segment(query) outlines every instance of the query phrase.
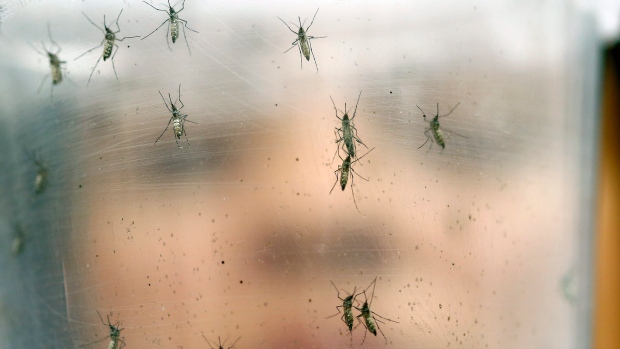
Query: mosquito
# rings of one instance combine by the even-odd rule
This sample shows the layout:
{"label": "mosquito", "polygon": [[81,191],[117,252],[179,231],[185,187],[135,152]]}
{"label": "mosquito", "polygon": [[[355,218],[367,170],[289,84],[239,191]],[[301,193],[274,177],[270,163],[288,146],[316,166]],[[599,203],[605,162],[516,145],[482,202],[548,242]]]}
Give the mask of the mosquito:
{"label": "mosquito", "polygon": [[[362,323],[367,330],[376,336],[377,334],[377,330],[382,334],[385,339],[387,344],[387,339],[377,323],[378,322],[385,324],[384,322],[376,318],[376,317],[396,323],[400,323],[399,322],[383,317],[370,310],[370,306],[373,299],[376,285],[376,277],[367,288],[360,293],[355,296],[363,293],[365,297],[365,301],[361,308],[353,306],[356,310],[360,311],[360,315],[356,317],[359,322]],[[366,291],[373,284],[373,291],[369,302],[366,296]],[[366,331],[364,334],[364,338],[361,344],[363,344],[365,340],[366,336]],[[362,317],[364,321],[359,318]]]}
{"label": "mosquito", "polygon": [[46,189],[48,182],[48,168],[44,165],[42,161],[35,159],[34,162],[37,168],[37,172],[34,183],[35,191],[36,194],[40,194]]}
{"label": "mosquito", "polygon": [[[283,53],[286,53],[292,49],[293,47],[298,46],[300,55],[301,66],[303,70],[303,60],[302,55],[309,61],[311,55],[312,55],[318,74],[318,67],[312,48],[310,40],[315,39],[326,38],[326,36],[320,37],[308,36],[307,33],[314,21],[314,20],[319,10],[318,8],[309,26],[304,30],[304,26],[307,19],[302,23],[300,17],[298,17],[299,21],[299,26],[297,32],[290,27],[285,21],[278,17],[288,28],[292,32],[297,35],[297,39],[291,44],[292,46]],[[297,25],[291,22],[293,26]]]}
{"label": "mosquito", "polygon": [[33,162],[36,167],[36,175],[34,180],[34,184],[35,194],[40,194],[46,190],[48,183],[48,169],[45,164],[34,151],[26,151],[27,157]]}
{"label": "mosquito", "polygon": [[[457,108],[460,103],[459,101],[449,113],[443,115],[439,115],[438,110],[438,102],[437,105],[437,113],[429,122],[426,118],[426,114],[420,107],[416,105],[420,110],[423,114],[424,120],[428,122],[430,127],[426,129],[424,133],[427,138],[426,140],[418,149],[422,148],[430,139],[431,141],[431,145],[429,148],[429,152],[431,148],[433,140],[445,150],[445,142],[443,133],[440,127],[439,118],[444,117],[449,115]],[[461,137],[468,138],[458,134],[451,131],[447,131]],[[433,136],[432,139],[428,132],[431,131]]]}
{"label": "mosquito", "polygon": [[[108,28],[104,14],[104,30],[96,24],[83,12],[82,13],[90,23],[103,32],[104,37],[100,44],[77,57],[73,60],[76,60],[96,49],[103,46],[103,51],[102,56],[99,57],[89,77],[87,85],[90,83],[93,74],[102,57],[105,62],[109,58],[110,58],[117,81],[118,81],[118,78],[114,63],[114,58],[120,47],[114,41],[122,41],[126,39],[135,38],[141,36],[134,36],[124,37],[120,39],[115,36],[121,31],[118,22],[123,11],[122,8],[115,22],[118,30],[114,32],[110,29],[112,25]],[[114,46],[116,49],[113,54]]]}
{"label": "mosquito", "polygon": [[[360,160],[371,152],[375,148],[372,148],[365,154],[361,157],[351,162],[351,156],[349,155],[344,159],[342,165],[339,165],[338,169],[334,171],[336,177],[336,181],[330,191],[330,195],[333,190],[338,182],[338,172],[340,172],[340,185],[343,192],[346,187],[348,180],[349,174],[351,177],[351,188],[354,202],[357,209],[359,211],[354,194],[353,187],[353,173],[356,171],[350,166],[354,163]],[[360,175],[359,177],[367,181],[369,180]]]}
{"label": "mosquito", "polygon": [[[125,328],[120,328],[120,322],[116,321],[113,325],[110,321],[110,316],[111,315],[107,314],[107,325],[103,320],[98,310],[97,313],[100,319],[102,324],[109,327],[109,333],[108,337],[110,338],[110,342],[107,349],[120,349],[125,348],[126,344],[122,338],[121,340],[120,333]],[[81,347],[91,346],[89,345],[95,344],[107,339],[107,337],[103,337],[105,338],[80,346]]]}
{"label": "mosquito", "polygon": [[14,223],[14,229],[15,233],[13,237],[12,246],[12,251],[14,255],[18,255],[22,253],[23,252],[26,238],[25,233],[22,227],[19,223]]}
{"label": "mosquito", "polygon": [[[339,312],[326,318],[330,318],[342,314],[341,319],[348,327],[351,334],[352,333],[354,320],[354,316],[352,312],[353,305],[355,292],[356,288],[354,288],[353,293],[347,295],[344,299],[340,297],[339,290],[334,283],[330,280],[331,283],[338,292],[338,298],[344,303],[341,305],[336,307]],[[340,308],[343,308],[341,313]]]}
{"label": "mosquito", "polygon": [[[368,148],[357,135],[357,130],[353,124],[353,120],[355,117],[360,97],[362,92],[360,91],[353,115],[349,120],[348,111],[345,104],[345,111],[340,113],[344,114],[341,119],[338,115],[338,110],[336,107],[332,97],[330,96],[336,113],[336,117],[340,120],[342,124],[341,128],[335,128],[335,133],[337,138],[336,142],[338,146],[335,152],[339,152],[341,147],[352,158],[356,157],[356,142],[361,144]],[[336,154],[335,153],[331,163],[333,163]]]}
{"label": "mosquito", "polygon": [[182,7],[181,9],[177,11],[170,4],[169,0],[168,1],[169,10],[159,9],[150,4],[145,1],[142,1],[156,10],[164,12],[170,17],[164,21],[164,22],[141,40],[144,40],[160,28],[167,22],[169,22],[169,29],[166,33],[167,44],[169,49],[172,50],[169,44],[168,36],[169,34],[174,44],[179,36],[179,22],[183,30],[184,38],[185,38],[187,47],[191,55],[191,50],[188,43],[186,36],[185,29],[186,28],[196,33],[200,33],[197,31],[192,29],[187,26],[187,21],[179,18],[179,14],[184,8],[185,0],[183,0]]}
{"label": "mosquito", "polygon": [[186,133],[185,126],[185,122],[196,123],[186,119],[188,115],[186,114],[182,114],[180,110],[185,106],[181,100],[181,83],[179,86],[179,94],[178,101],[181,105],[181,107],[177,108],[171,99],[170,92],[169,94],[170,108],[160,91],[158,91],[167,108],[172,114],[172,115],[167,126],[160,136],[157,139],[154,144],[160,139],[167,130],[172,121],[175,140],[179,148],[184,148],[179,145],[178,140],[183,135],[185,135],[189,147],[191,147],[189,140]]}
{"label": "mosquito", "polygon": [[[51,42],[51,45],[49,50],[43,41],[41,42],[42,52],[38,48],[31,44],[32,48],[38,53],[44,56],[48,56],[51,72],[51,73],[45,75],[36,93],[40,93],[41,90],[44,84],[51,75],[52,79],[52,87],[50,91],[50,99],[53,95],[53,87],[57,85],[63,81],[62,69],[61,64],[66,64],[66,61],[61,61],[58,55],[62,50],[60,46],[54,41],[52,37],[50,27],[49,22],[47,26],[48,31],[48,35]],[[56,52],[52,52],[55,48],[57,48]]]}
{"label": "mosquito", "polygon": [[[218,335],[218,340],[219,344],[214,348],[215,347],[211,346],[211,342],[202,334],[203,338],[207,341],[208,344],[211,349],[224,349],[223,346],[229,338],[225,339],[224,343],[222,343],[219,336]],[[230,349],[233,348],[236,343],[241,337],[240,337],[235,340],[231,346],[226,349]],[[215,345],[215,342],[212,343]]]}

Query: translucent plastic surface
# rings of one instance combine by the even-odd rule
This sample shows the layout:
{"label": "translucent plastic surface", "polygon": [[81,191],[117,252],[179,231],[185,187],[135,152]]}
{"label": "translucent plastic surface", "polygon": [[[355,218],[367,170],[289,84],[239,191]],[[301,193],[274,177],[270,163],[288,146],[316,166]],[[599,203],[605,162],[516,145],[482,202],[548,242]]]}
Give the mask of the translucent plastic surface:
{"label": "translucent plastic surface", "polygon": [[[104,16],[110,29],[122,8],[117,38],[148,34],[169,17],[140,1],[85,1],[3,2],[0,30],[0,126],[0,343],[7,348],[74,348],[100,340],[87,348],[105,348],[109,342],[106,314],[123,329],[120,336],[128,348],[205,348],[205,341],[229,338],[224,348],[240,337],[234,348],[312,348],[359,347],[372,348],[575,348],[589,345],[591,198],[595,145],[597,52],[588,17],[564,1],[420,1],[343,1],[303,2],[187,0],[179,15],[193,31],[181,29],[175,43],[166,44],[167,23],[147,38],[118,41],[111,58],[99,62],[88,85],[88,79],[103,47],[74,59],[103,41],[103,34],[81,12],[102,28]],[[329,96],[340,110],[353,108],[362,91],[354,121],[360,141],[357,157],[374,150],[353,165],[354,176],[341,191],[334,172],[344,162],[336,154],[334,129],[341,126]],[[330,280],[345,294],[362,292],[377,277],[371,305],[383,334],[369,335],[360,323],[351,333],[336,313],[341,301]],[[36,93],[50,66],[40,41],[52,52],[46,26],[62,50],[63,81],[53,87],[50,77]],[[186,134],[175,142],[172,124],[157,143],[171,116],[158,92],[175,102],[180,84]],[[300,16],[306,28],[319,8],[308,35],[322,38],[311,39],[314,56],[306,60],[295,47],[283,54],[297,38],[277,17],[297,31]],[[458,104],[451,114],[440,119],[446,149],[427,139],[428,124],[418,106],[430,117],[448,112]],[[360,293],[353,305],[361,309],[366,295]]]}

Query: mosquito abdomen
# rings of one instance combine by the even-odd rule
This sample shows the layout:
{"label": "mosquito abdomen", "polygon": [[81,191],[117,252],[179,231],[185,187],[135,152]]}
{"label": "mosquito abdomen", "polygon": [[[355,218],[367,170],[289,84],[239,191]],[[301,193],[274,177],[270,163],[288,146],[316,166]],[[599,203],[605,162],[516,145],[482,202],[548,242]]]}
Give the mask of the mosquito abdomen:
{"label": "mosquito abdomen", "polygon": [[102,57],[104,61],[111,57],[113,48],[114,46],[114,40],[106,39],[106,41],[104,44],[104,48]]}
{"label": "mosquito abdomen", "polygon": [[175,136],[178,139],[180,139],[183,133],[183,127],[181,124],[181,119],[179,118],[175,118],[173,122],[173,128]]}
{"label": "mosquito abdomen", "polygon": [[308,62],[310,58],[310,51],[308,41],[305,36],[301,38],[299,42],[300,42],[301,49],[304,56],[307,60]]}
{"label": "mosquito abdomen", "polygon": [[53,86],[59,84],[62,80],[63,79],[61,70],[60,65],[52,65],[51,68],[51,74]]}
{"label": "mosquito abdomen", "polygon": [[350,331],[352,331],[354,319],[351,308],[345,308],[344,312],[345,316],[345,320],[348,327]]}
{"label": "mosquito abdomen", "polygon": [[368,330],[376,336],[377,334],[376,325],[371,315],[369,314],[364,316]]}
{"label": "mosquito abdomen", "polygon": [[170,32],[171,38],[173,43],[175,43],[179,33],[178,20],[175,18],[170,20]]}
{"label": "mosquito abdomen", "polygon": [[119,341],[116,339],[112,339],[109,344],[108,349],[119,349]]}
{"label": "mosquito abdomen", "polygon": [[344,191],[346,187],[348,180],[350,168],[349,166],[344,166],[346,167],[342,167],[341,175],[340,180],[341,189]]}
{"label": "mosquito abdomen", "polygon": [[445,149],[445,145],[443,133],[439,127],[435,128],[437,129],[433,129],[433,134],[436,141],[441,147]]}

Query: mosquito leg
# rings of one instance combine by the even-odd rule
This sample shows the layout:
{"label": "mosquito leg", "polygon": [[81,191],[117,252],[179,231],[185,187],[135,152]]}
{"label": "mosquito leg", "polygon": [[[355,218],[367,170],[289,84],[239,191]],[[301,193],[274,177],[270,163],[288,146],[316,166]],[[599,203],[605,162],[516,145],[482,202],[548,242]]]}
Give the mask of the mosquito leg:
{"label": "mosquito leg", "polygon": [[191,147],[189,140],[187,136],[187,134],[184,126],[183,128],[183,132],[186,138],[187,144],[188,142],[188,147]]}
{"label": "mosquito leg", "polygon": [[[354,202],[356,208],[361,214],[361,212],[358,207],[356,201],[354,193],[353,185],[354,185],[353,175],[353,171],[352,171],[351,172],[351,185],[350,185]],[[351,171],[352,169],[351,167]]]}
{"label": "mosquito leg", "polygon": [[146,39],[148,37],[155,32],[160,28],[167,22],[170,20],[168,19],[167,19],[161,23],[156,29],[151,32],[146,36],[141,39],[142,40]]}
{"label": "mosquito leg", "polygon": [[75,58],[74,61],[80,58],[88,53],[89,53],[96,49],[100,47],[104,44],[105,40],[104,38],[101,43],[98,45],[92,48]]}
{"label": "mosquito leg", "polygon": [[297,45],[298,40],[297,40],[293,42],[291,47],[282,53],[287,53],[289,51]]}
{"label": "mosquito leg", "polygon": [[417,148],[419,149],[423,147],[430,139],[431,141],[431,137],[428,134],[428,133],[431,129],[429,128],[428,127],[424,133],[425,134],[427,138],[425,142],[420,146]]}
{"label": "mosquito leg", "polygon": [[315,56],[312,49],[311,40],[309,39],[307,39],[311,54],[313,58],[315,64],[316,70],[317,75],[318,73],[318,64],[317,64]]}
{"label": "mosquito leg", "polygon": [[330,191],[330,195],[331,193],[335,187],[338,182],[338,174],[336,174],[340,171],[342,171],[341,166],[340,168],[340,165],[338,169],[334,171],[335,177],[336,175],[336,180],[331,190]]}
{"label": "mosquito leg", "polygon": [[170,46],[169,40],[170,28],[170,21],[168,20],[169,24],[168,22],[168,27],[166,33],[166,37],[167,45],[170,51],[172,51],[172,50]]}
{"label": "mosquito leg", "polygon": [[299,50],[300,58],[300,64],[302,70],[303,68],[303,55],[301,49],[301,43],[298,42],[298,46],[297,44]]}
{"label": "mosquito leg", "polygon": [[156,140],[154,144],[156,144],[158,140],[162,137],[169,127],[170,124],[173,119],[173,117],[171,117],[168,122],[167,126],[162,133]]}
{"label": "mosquito leg", "polygon": [[179,110],[183,108],[184,106],[184,104],[181,99],[181,83],[179,86],[179,96],[178,100],[181,104],[181,107],[177,109],[179,109]]}
{"label": "mosquito leg", "polygon": [[[187,26],[187,21],[182,19],[179,19],[179,21],[183,22],[186,28],[196,33],[200,33],[199,32]],[[177,11],[177,13],[179,12],[181,11]]]}
{"label": "mosquito leg", "polygon": [[41,93],[40,92],[45,82],[50,76],[52,74],[46,74],[43,79],[37,91],[37,93]]}
{"label": "mosquito leg", "polygon": [[[191,50],[187,39],[185,30],[186,26],[182,21],[181,23],[181,28],[182,26],[184,36],[188,50],[191,56]],[[180,19],[179,21],[181,21]]]}
{"label": "mosquito leg", "polygon": [[96,68],[102,57],[103,56],[100,56],[97,61],[91,72],[87,85],[88,86],[91,80],[93,74]]}
{"label": "mosquito leg", "polygon": [[111,59],[112,67],[113,65],[113,70],[115,74],[115,76],[117,80],[118,81],[119,81],[117,73],[115,67],[114,61],[115,60]]}
{"label": "mosquito leg", "polygon": [[356,317],[359,322],[365,327],[366,331],[364,331],[364,336],[363,340],[361,344],[362,344],[362,346],[365,341],[367,332],[369,332],[367,325],[359,318],[363,315],[361,314]]}

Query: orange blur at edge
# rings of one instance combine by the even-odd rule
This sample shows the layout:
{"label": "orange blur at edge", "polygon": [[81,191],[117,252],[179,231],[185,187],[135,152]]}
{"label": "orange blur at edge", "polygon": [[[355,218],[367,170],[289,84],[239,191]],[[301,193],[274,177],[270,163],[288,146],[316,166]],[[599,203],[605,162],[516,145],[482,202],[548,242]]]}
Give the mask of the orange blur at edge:
{"label": "orange blur at edge", "polygon": [[620,348],[620,68],[620,45],[617,45],[605,52],[605,61],[603,83],[603,96],[601,134],[601,152],[598,191],[598,198],[596,255],[595,313],[594,348],[600,349],[615,348]]}

